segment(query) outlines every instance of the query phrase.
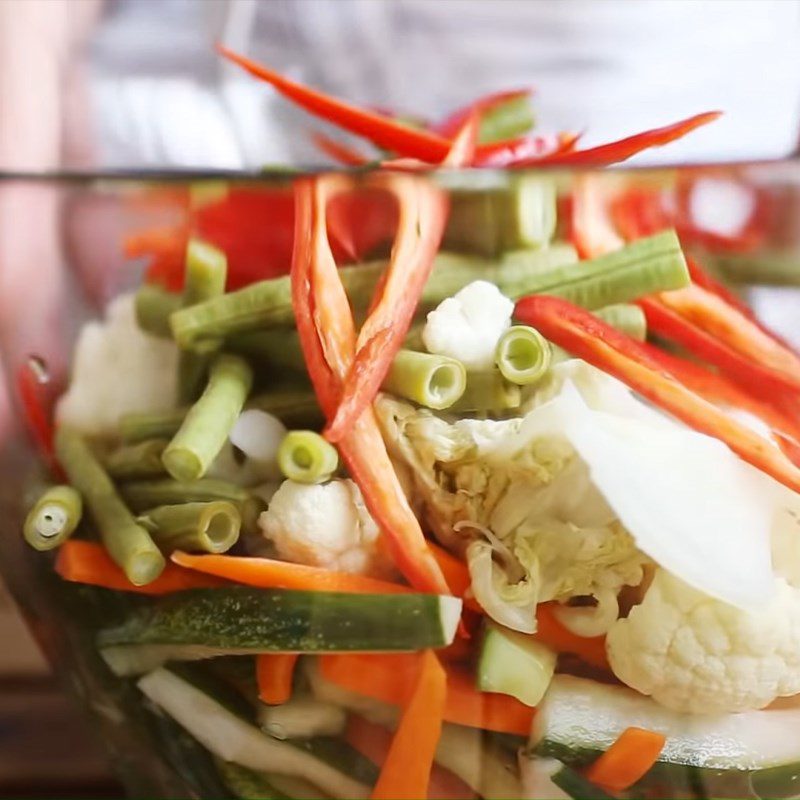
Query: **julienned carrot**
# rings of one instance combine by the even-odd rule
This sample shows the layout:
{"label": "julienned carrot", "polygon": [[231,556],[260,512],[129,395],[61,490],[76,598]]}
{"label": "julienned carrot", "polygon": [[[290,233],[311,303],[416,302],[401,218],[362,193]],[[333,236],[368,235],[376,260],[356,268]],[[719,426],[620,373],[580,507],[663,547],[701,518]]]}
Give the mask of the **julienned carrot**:
{"label": "julienned carrot", "polygon": [[625,730],[608,750],[599,757],[586,771],[586,778],[590,781],[614,792],[620,792],[627,789],[643,777],[657,761],[667,739],[662,733],[630,726]]}
{"label": "julienned carrot", "polygon": [[447,687],[447,676],[432,649],[415,656],[417,664],[414,686],[408,703],[402,712],[398,726],[382,765],[379,777],[370,796],[376,800],[417,800],[427,797],[431,771],[441,731]]}
{"label": "julienned carrot", "polygon": [[428,547],[439,566],[453,594],[462,598],[471,587],[471,577],[466,563],[439,545],[429,540]]}
{"label": "julienned carrot", "polygon": [[800,491],[800,469],[770,437],[761,435],[686,386],[641,344],[607,325],[590,313],[558,298],[533,295],[518,301],[515,310],[515,318],[537,328],[544,336],[573,354],[625,383],[629,387],[696,430],[720,440],[741,458],[794,491]]}
{"label": "julienned carrot", "polygon": [[192,570],[254,587],[368,594],[408,593],[413,591],[410,587],[359,575],[333,571],[322,568],[265,558],[222,555],[194,555],[178,551],[171,555],[173,563]]}
{"label": "julienned carrot", "polygon": [[549,165],[554,166],[577,166],[598,167],[620,162],[628,159],[646,149],[663,146],[682,137],[699,127],[714,121],[722,114],[718,110],[699,114],[666,126],[645,131],[613,142],[582,150],[574,150],[516,162],[515,166]]}
{"label": "julienned carrot", "polygon": [[64,580],[93,585],[113,590],[134,592],[150,595],[160,595],[198,588],[215,588],[228,585],[228,582],[217,577],[202,574],[174,565],[167,564],[160,576],[153,581],[143,586],[133,585],[100,544],[76,539],[72,539],[61,545],[56,559],[55,570]]}
{"label": "julienned carrot", "polygon": [[[344,380],[353,363],[356,341],[355,325],[347,296],[338,274],[326,231],[326,207],[331,198],[352,188],[352,182],[341,175],[296,180],[295,243],[291,274],[292,302],[305,362],[321,408],[328,419],[332,419],[338,405]],[[338,444],[341,456],[362,492],[366,505],[384,533],[391,553],[398,568],[414,587],[421,591],[447,594],[449,590],[439,567],[429,550],[418,520],[405,497],[390,459],[374,412],[370,406],[358,418],[353,428]]]}
{"label": "julienned carrot", "polygon": [[[402,706],[407,703],[411,692],[415,670],[414,654],[344,654],[320,656],[319,661],[322,677],[345,689],[393,705]],[[480,692],[476,689],[474,677],[463,667],[447,664],[447,694],[443,717],[447,721],[473,727],[528,736],[535,711],[509,695]]]}
{"label": "julienned carrot", "polygon": [[450,148],[449,139],[427,131],[414,128],[377,113],[353,105],[293,81],[258,63],[218,45],[218,52],[256,77],[267,82],[287,98],[307,111],[346,130],[370,140],[377,146],[395,153],[433,163],[438,163],[445,157]]}
{"label": "julienned carrot", "polygon": [[555,603],[542,603],[537,606],[536,616],[537,620],[537,629],[535,638],[558,652],[573,654],[588,664],[608,671],[609,666],[606,654],[605,641],[605,636],[591,637],[580,637],[573,633],[563,626],[554,613]]}
{"label": "julienned carrot", "polygon": [[259,654],[256,658],[256,673],[259,699],[264,703],[278,705],[286,702],[291,698],[294,669],[298,658],[298,654],[290,653],[276,653],[274,654]]}
{"label": "julienned carrot", "polygon": [[[345,740],[357,751],[377,765],[383,764],[392,742],[392,734],[390,730],[381,725],[371,722],[356,714],[350,714],[344,736]],[[431,769],[427,797],[431,800],[475,800],[475,792],[459,778],[435,762]]]}

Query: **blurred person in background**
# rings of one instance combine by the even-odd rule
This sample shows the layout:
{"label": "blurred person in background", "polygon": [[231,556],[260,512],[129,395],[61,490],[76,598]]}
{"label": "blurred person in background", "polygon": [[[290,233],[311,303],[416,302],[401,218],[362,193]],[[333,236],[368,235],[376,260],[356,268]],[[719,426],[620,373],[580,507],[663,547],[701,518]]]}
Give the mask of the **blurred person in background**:
{"label": "blurred person in background", "polygon": [[[486,91],[533,85],[540,129],[584,131],[587,146],[717,107],[727,112],[721,120],[663,151],[650,151],[648,160],[721,160],[781,157],[796,148],[800,102],[800,1],[789,0],[391,0],[0,0],[0,170],[43,171],[61,168],[257,168],[268,162],[319,163],[304,132],[318,128],[271,90],[216,56],[212,44],[219,40],[291,76],[351,100],[434,118]],[[26,326],[26,338],[50,353],[64,256],[57,194],[46,185],[0,184],[0,341],[13,352],[14,333]],[[93,208],[71,256],[80,262],[88,284],[107,264],[108,243],[102,244],[102,209]],[[9,401],[0,397],[0,438]]]}

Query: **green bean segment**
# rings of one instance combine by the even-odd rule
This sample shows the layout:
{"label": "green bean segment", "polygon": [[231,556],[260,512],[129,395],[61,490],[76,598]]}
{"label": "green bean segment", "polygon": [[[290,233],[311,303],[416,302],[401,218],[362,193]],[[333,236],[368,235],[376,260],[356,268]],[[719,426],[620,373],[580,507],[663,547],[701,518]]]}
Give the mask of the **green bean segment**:
{"label": "green bean segment", "polygon": [[210,368],[208,383],[202,395],[188,412],[180,428],[164,451],[163,460],[168,473],[177,480],[188,481],[195,480],[203,476],[224,445],[233,426],[241,412],[252,384],[253,376],[249,364],[239,357],[224,354],[216,357]]}
{"label": "green bean segment", "polygon": [[144,585],[154,580],[164,570],[165,560],[146,529],[138,524],[116,490],[110,478],[81,435],[70,427],[62,425],[58,428],[55,439],[56,454],[71,483],[82,495],[100,532],[104,544],[110,556],[123,570],[133,585]]}
{"label": "green bean segment", "polygon": [[506,380],[498,369],[483,371],[468,371],[465,391],[461,398],[448,410],[454,413],[496,413],[511,410],[519,407],[521,403],[521,391],[519,386]]}
{"label": "green bean segment", "polygon": [[136,292],[134,303],[137,323],[140,328],[150,334],[161,337],[171,337],[171,331],[169,323],[170,315],[181,307],[181,295],[168,291],[158,286],[147,284],[143,284]]}
{"label": "green bean segment", "polygon": [[150,439],[133,444],[124,444],[112,452],[105,460],[105,468],[114,479],[127,479],[152,477],[165,474],[166,471],[162,461],[162,455],[169,442],[165,437],[156,439]]}
{"label": "green bean segment", "polygon": [[306,430],[290,431],[284,438],[279,448],[277,458],[281,471],[286,478],[306,484],[315,484],[329,480],[336,471],[339,463],[337,450],[317,433]]}
{"label": "green bean segment", "polygon": [[40,497],[27,515],[24,526],[24,537],[28,544],[40,551],[44,551],[56,548],[70,537],[80,522],[83,510],[83,503],[80,493],[70,486],[60,485],[47,489]]}
{"label": "green bean segment", "polygon": [[630,304],[616,304],[597,309],[592,313],[613,327],[640,341],[644,341],[647,336],[647,326],[645,314],[639,306]]}
{"label": "green bean segment", "polygon": [[119,423],[120,435],[124,443],[133,444],[151,439],[164,438],[172,438],[178,431],[188,411],[188,406],[160,412],[130,413],[122,416]]}
{"label": "green bean segment", "polygon": [[191,552],[222,553],[230,549],[238,540],[242,521],[240,512],[235,505],[228,501],[218,500],[206,502],[191,502],[173,505],[165,505],[147,510],[139,517],[139,521],[150,531],[155,542],[163,552],[170,553],[176,550]]}
{"label": "green bean segment", "polygon": [[449,408],[465,393],[467,379],[467,371],[461,362],[455,359],[443,356],[409,350],[399,350],[383,383],[383,388],[390,393],[409,399],[421,405],[438,410]]}
{"label": "green bean segment", "polygon": [[[211,245],[196,239],[190,239],[187,247],[184,291],[181,306],[191,306],[203,301],[224,295],[227,276],[227,260],[224,253]],[[190,351],[181,351],[179,365],[179,402],[186,403],[194,401],[199,393],[210,364],[210,353],[201,353]],[[209,349],[217,350],[220,343],[209,342]]]}
{"label": "green bean segment", "polygon": [[511,327],[501,336],[496,349],[495,360],[501,374],[512,383],[520,385],[529,385],[541,379],[550,367],[552,355],[551,344],[536,330],[530,326],[517,325]]}
{"label": "green bean segment", "polygon": [[224,480],[209,478],[204,478],[194,481],[182,482],[168,479],[130,482],[121,484],[119,493],[135,512],[142,513],[153,507],[192,502],[205,502],[219,500],[229,501],[236,506],[241,515],[243,531],[250,532],[258,532],[257,519],[266,506],[262,500],[242,487]]}
{"label": "green bean segment", "polygon": [[[284,276],[251,284],[244,288],[204,302],[178,310],[171,314],[169,324],[178,345],[184,349],[202,349],[205,344],[246,332],[291,328],[294,324],[289,276]],[[452,253],[440,253],[436,258],[434,268],[422,294],[417,312],[424,314],[474,280],[483,279],[495,282],[503,293],[516,297],[536,290],[540,274],[577,261],[575,250],[570,245],[556,243],[545,249],[518,252],[509,261],[465,256]],[[385,261],[341,268],[339,273],[355,311],[363,311],[367,308],[376,285],[386,266]]]}

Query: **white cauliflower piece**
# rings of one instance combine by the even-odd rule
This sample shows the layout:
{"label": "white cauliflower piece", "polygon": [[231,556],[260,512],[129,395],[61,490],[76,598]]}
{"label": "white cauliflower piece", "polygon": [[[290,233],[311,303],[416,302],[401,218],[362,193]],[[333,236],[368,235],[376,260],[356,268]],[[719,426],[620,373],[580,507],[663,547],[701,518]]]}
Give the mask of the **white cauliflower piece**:
{"label": "white cauliflower piece", "polygon": [[165,410],[175,407],[178,351],[173,342],[147,334],[137,326],[133,294],[126,294],[115,299],[107,308],[105,320],[89,322],[81,330],[76,347],[69,389],[58,402],[57,415],[59,422],[66,423],[89,435],[101,435],[114,430],[121,414]]}
{"label": "white cauliflower piece", "polygon": [[280,557],[289,561],[352,573],[380,577],[391,574],[390,563],[380,543],[380,530],[367,510],[358,486],[350,479],[336,479],[327,483],[311,485],[285,480],[272,498],[267,511],[260,514],[259,525],[265,537],[273,543]]}
{"label": "white cauliflower piece", "polygon": [[606,636],[609,662],[616,676],[634,689],[679,712],[708,714],[738,712],[765,707],[777,698],[800,693],[800,590],[792,587],[782,578],[775,578],[775,595],[766,608],[749,612],[738,609],[692,588],[667,572],[659,570],[641,604],[632,609],[627,619],[617,621]]}
{"label": "white cauliflower piece", "polygon": [[463,288],[453,296],[442,301],[428,316],[422,335],[423,343],[429,352],[454,358],[462,362],[467,369],[487,369],[493,367],[495,350],[500,337],[510,326],[514,303],[503,295],[495,285],[486,281],[474,281]]}

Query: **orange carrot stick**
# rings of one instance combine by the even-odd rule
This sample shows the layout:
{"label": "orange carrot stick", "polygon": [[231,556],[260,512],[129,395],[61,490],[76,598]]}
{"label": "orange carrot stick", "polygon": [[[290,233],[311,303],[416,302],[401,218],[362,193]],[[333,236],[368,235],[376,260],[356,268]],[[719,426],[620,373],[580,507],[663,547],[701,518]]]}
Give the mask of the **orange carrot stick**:
{"label": "orange carrot stick", "polygon": [[259,698],[262,702],[275,705],[284,703],[290,699],[292,692],[293,674],[298,655],[293,653],[276,653],[274,654],[259,654],[256,658],[256,674]]}
{"label": "orange carrot stick", "polygon": [[273,559],[224,555],[194,555],[178,551],[172,554],[172,561],[182,567],[259,588],[272,588],[368,594],[407,593],[414,591],[410,587],[367,577]]}
{"label": "orange carrot stick", "polygon": [[[332,654],[319,657],[320,670],[323,678],[347,690],[396,706],[403,706],[408,702],[415,673],[415,654]],[[448,680],[444,719],[462,725],[528,736],[535,711],[509,695],[480,692],[475,687],[474,676],[464,668],[449,663],[446,668]]]}
{"label": "orange carrot stick", "polygon": [[630,787],[644,776],[658,759],[666,740],[664,735],[653,731],[630,726],[625,730],[609,749],[598,758],[586,771],[587,780],[615,792],[620,792]]}
{"label": "orange carrot stick", "polygon": [[100,544],[81,540],[72,539],[64,543],[59,549],[54,570],[66,581],[95,585],[114,590],[135,592],[148,595],[159,595],[199,588],[216,588],[229,583],[217,577],[204,575],[178,566],[168,564],[157,579],[146,585],[136,586],[129,581],[122,570],[114,563]]}
{"label": "orange carrot stick", "polygon": [[416,800],[427,797],[431,771],[442,725],[442,717],[447,691],[447,677],[432,650],[427,650],[415,657],[418,663],[414,688],[409,702],[403,712],[397,729],[382,766],[380,774],[371,796],[375,800]]}
{"label": "orange carrot stick", "polygon": [[542,603],[537,608],[537,631],[534,637],[557,652],[569,653],[577,656],[587,663],[606,670],[609,666],[606,655],[604,636],[592,637],[581,637],[574,634],[561,624],[553,612],[555,603]]}
{"label": "orange carrot stick", "polygon": [[[352,747],[378,766],[383,764],[392,742],[392,732],[381,725],[369,721],[358,715],[352,714],[348,718],[347,728],[344,735],[345,739]],[[434,763],[431,770],[427,797],[431,800],[475,800],[475,792],[459,778],[439,764]]]}

